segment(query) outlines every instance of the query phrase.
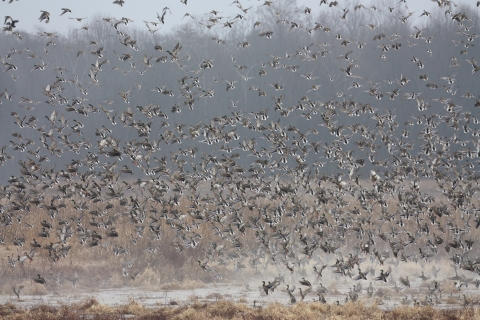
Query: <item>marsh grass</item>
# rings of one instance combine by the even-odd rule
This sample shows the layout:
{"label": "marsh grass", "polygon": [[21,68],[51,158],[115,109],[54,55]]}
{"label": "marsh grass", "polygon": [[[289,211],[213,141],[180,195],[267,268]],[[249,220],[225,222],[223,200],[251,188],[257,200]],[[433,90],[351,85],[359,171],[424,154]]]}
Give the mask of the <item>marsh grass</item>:
{"label": "marsh grass", "polygon": [[[53,220],[47,211],[41,208],[32,208],[31,213],[26,212],[19,223],[16,219],[12,226],[1,228],[0,233],[5,236],[5,244],[0,244],[0,255],[4,257],[1,262],[2,277],[0,281],[0,292],[4,294],[10,292],[11,284],[33,279],[38,272],[53,284],[53,278],[58,275],[66,282],[78,274],[78,287],[106,286],[110,287],[131,286],[145,286],[150,288],[162,284],[171,283],[174,278],[178,281],[189,281],[194,280],[199,283],[211,280],[211,276],[203,272],[195,262],[203,257],[204,248],[210,243],[204,241],[196,248],[188,248],[180,253],[171,245],[176,232],[163,223],[161,236],[159,240],[153,239],[148,236],[137,237],[134,243],[135,226],[127,215],[123,215],[115,226],[120,236],[116,238],[110,238],[104,235],[106,229],[89,226],[91,219],[85,212],[83,223],[87,229],[96,231],[104,237],[99,246],[93,247],[81,243],[80,239],[76,236],[69,240],[68,245],[72,247],[67,255],[53,264],[45,247],[52,243],[58,243],[56,228],[60,219],[69,220],[73,219],[80,215],[73,207],[72,203],[67,203],[66,208],[61,208]],[[31,250],[29,242],[35,239],[42,244],[42,248],[37,248],[33,261],[25,261],[22,265],[18,263],[14,268],[7,264],[7,257],[15,258]],[[55,227],[50,232],[50,238],[39,238],[37,232],[43,219],[49,222]],[[23,293],[32,294],[44,294],[42,287],[31,286],[25,286]],[[128,249],[128,254],[115,256],[112,249],[115,245]],[[23,247],[11,246],[14,238],[24,238],[26,241]],[[123,268],[131,275],[138,271],[138,276],[133,280],[129,277],[121,277]],[[209,239],[209,232],[201,225],[198,233],[205,234],[205,239]],[[94,205],[89,210],[102,210],[105,205]],[[187,211],[186,205],[182,204],[176,210]],[[128,260],[133,262],[133,267],[124,266]],[[155,246],[155,252],[151,253],[147,249]],[[117,201],[111,201],[115,207],[120,207]],[[25,228],[26,224],[35,226],[32,228]],[[72,229],[77,227],[72,224]]]}
{"label": "marsh grass", "polygon": [[[91,203],[90,208],[82,213],[75,206],[73,200],[77,203],[83,199],[64,200],[66,205],[53,216],[44,208],[32,207],[30,212],[22,212],[21,216],[13,220],[13,224],[0,230],[5,239],[5,244],[0,244],[0,256],[5,257],[1,262],[0,293],[12,294],[12,284],[25,286],[21,294],[42,295],[54,288],[75,291],[99,288],[141,287],[149,289],[170,290],[200,288],[211,282],[239,282],[243,279],[259,279],[272,274],[289,274],[284,264],[273,265],[266,259],[255,267],[246,263],[245,275],[235,270],[233,261],[248,261],[248,256],[260,247],[254,230],[247,228],[244,235],[238,233],[242,246],[241,250],[233,249],[231,241],[216,235],[210,222],[198,224],[188,213],[191,203],[187,192],[180,199],[180,203],[174,207],[167,205],[149,203],[146,209],[145,231],[141,237],[136,234],[137,224],[132,221],[127,208],[121,206],[117,199],[107,199],[102,203]],[[293,212],[293,204],[283,198],[271,199],[259,198],[251,201],[253,208],[240,207],[247,222],[251,216],[261,216],[260,208],[268,205],[271,209],[285,202],[285,214],[275,228],[290,228],[297,219],[314,220],[324,214],[331,224],[334,219],[331,210],[337,210],[339,216],[344,217],[355,208],[361,208],[359,201],[347,193],[342,197],[346,204],[340,208],[329,204],[304,212]],[[77,228],[74,222],[83,214],[82,224],[88,230],[98,232],[103,237],[98,246],[90,247],[82,241],[77,233],[67,242],[71,249],[66,256],[53,263],[45,246],[59,242],[58,233],[60,219],[69,221],[73,228]],[[434,266],[443,266],[438,278],[452,276],[453,270],[443,247],[438,247],[438,253],[428,261],[410,261],[401,263],[402,274],[397,272],[391,275],[396,279],[404,274],[415,275]],[[180,250],[174,244],[180,241],[176,227],[167,223],[161,213],[164,209],[184,214],[183,223],[202,236],[196,247],[185,247]],[[224,277],[220,280],[211,272],[204,272],[198,265],[197,260],[203,260],[214,243],[218,246],[225,246],[229,264],[218,264],[214,261],[208,262]],[[393,223],[388,222],[388,216],[376,205],[368,218],[372,223],[364,224],[365,234],[370,231],[375,234],[389,232]],[[17,257],[31,249],[29,243],[34,238],[43,245],[38,249],[32,262],[27,261],[14,267],[8,265],[6,256]],[[439,192],[435,182],[426,180],[421,182],[421,192],[434,195],[434,205],[441,205],[450,201]],[[118,238],[106,237],[107,228],[90,225],[93,220],[106,222],[108,215],[119,214],[115,227],[119,234]],[[339,245],[348,252],[362,241],[361,235],[350,231]],[[325,262],[339,256],[340,252],[328,255],[319,249],[303,268],[313,274],[312,269],[317,257]],[[450,205],[451,216],[436,217],[440,225],[448,223],[461,225],[460,209],[453,210]],[[387,215],[399,214],[399,205],[395,195],[386,194],[385,199],[388,205]],[[314,208],[315,197],[300,191],[297,200],[304,208]],[[49,238],[39,238],[37,233],[43,219],[54,225]],[[161,236],[155,240],[149,232],[148,225],[153,218],[157,219],[161,227]],[[418,228],[414,219],[405,220],[405,226],[400,229],[414,234]],[[417,247],[424,247],[428,237],[419,238],[415,248],[405,248],[406,254],[418,253]],[[335,293],[341,293],[336,288],[338,277],[321,280]],[[89,212],[96,210],[101,213],[108,202],[115,206],[102,217],[94,217]],[[377,238],[375,248],[381,252],[389,249],[388,243]],[[48,285],[43,286],[32,282],[38,272],[46,278]],[[374,268],[376,275],[382,267],[374,260],[368,261],[368,254],[365,263]],[[26,241],[23,247],[13,246],[13,238],[24,237]],[[113,255],[114,246],[126,248],[129,254]],[[472,239],[480,237],[480,229],[471,228],[469,235]],[[302,232],[308,237],[314,236],[315,228],[305,228]],[[323,184],[325,190],[336,190],[336,185],[327,182]],[[364,180],[359,183],[366,189],[372,188],[371,182]],[[451,282],[441,284],[445,292],[452,290]],[[325,240],[334,230],[330,227],[325,227]],[[48,204],[53,195],[45,195],[44,203]],[[78,274],[76,288],[70,281]],[[391,255],[385,267],[396,260]],[[444,237],[451,238],[451,231],[447,229]],[[206,209],[215,209],[217,205],[209,204]],[[427,223],[426,211],[420,214]],[[288,280],[297,282],[297,275]],[[472,205],[478,207],[480,203],[472,201]],[[408,190],[410,181],[403,183]],[[252,196],[252,192],[246,192],[245,197]],[[148,248],[155,248],[155,253],[150,252]],[[406,240],[404,234],[397,236]],[[57,284],[55,278],[62,280]]]}
{"label": "marsh grass", "polygon": [[34,306],[29,309],[18,308],[12,304],[0,305],[0,317],[5,320],[16,319],[58,320],[63,319],[75,320],[80,319],[125,319],[129,318],[150,320],[159,319],[193,319],[197,320],[208,319],[296,319],[356,319],[360,320],[367,319],[423,319],[427,320],[436,319],[440,320],[463,319],[480,319],[480,310],[476,308],[468,308],[452,310],[439,310],[429,307],[408,307],[404,306],[386,311],[381,310],[376,306],[363,303],[348,303],[342,306],[323,304],[317,302],[308,304],[301,302],[292,306],[287,306],[276,303],[271,304],[265,307],[253,307],[241,302],[237,303],[225,300],[220,300],[216,302],[201,302],[195,301],[188,305],[177,306],[173,305],[151,309],[145,307],[133,300],[125,305],[114,308],[102,305],[94,299],[88,299],[81,303],[56,307],[41,305]]}

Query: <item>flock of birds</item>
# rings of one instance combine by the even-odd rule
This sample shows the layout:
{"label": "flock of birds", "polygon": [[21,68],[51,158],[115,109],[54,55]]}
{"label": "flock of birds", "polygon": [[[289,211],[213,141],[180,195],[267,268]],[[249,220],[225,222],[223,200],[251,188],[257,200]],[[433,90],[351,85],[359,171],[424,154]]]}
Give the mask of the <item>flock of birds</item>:
{"label": "flock of birds", "polygon": [[[422,264],[433,261],[453,266],[458,273],[446,279],[443,288],[437,279],[438,270],[419,276],[415,283],[428,283],[425,300],[415,299],[416,304],[433,304],[447,287],[459,292],[469,284],[480,285],[480,260],[477,237],[480,220],[477,197],[479,177],[476,171],[480,150],[477,113],[480,97],[455,86],[455,73],[441,78],[445,85],[435,85],[451,98],[426,99],[419,93],[402,92],[414,75],[402,74],[389,82],[396,87],[389,92],[381,92],[380,86],[358,75],[354,56],[364,43],[339,57],[347,63],[339,72],[352,82],[350,89],[380,102],[384,95],[405,104],[415,100],[421,116],[403,125],[397,123],[394,110],[383,110],[373,104],[355,101],[345,92],[338,92],[332,100],[313,100],[308,96],[319,88],[320,75],[312,72],[299,75],[313,84],[296,105],[285,107],[282,100],[289,94],[288,83],[269,84],[279,96],[272,96],[271,108],[243,114],[233,99],[231,114],[202,121],[192,125],[170,123],[168,115],[186,110],[177,104],[167,109],[153,102],[149,105],[132,107],[131,90],[116,93],[117,101],[90,101],[86,95],[101,82],[97,76],[109,62],[102,59],[105,47],[92,38],[91,56],[97,60],[85,72],[90,80],[82,84],[77,74],[67,80],[68,68],[56,66],[56,78],[40,88],[47,101],[36,101],[23,94],[20,101],[17,94],[4,90],[0,95],[3,110],[9,109],[16,128],[24,131],[11,133],[14,139],[0,150],[0,164],[8,165],[26,151],[25,160],[18,160],[19,176],[11,176],[0,192],[0,240],[23,251],[24,246],[31,246],[31,252],[8,257],[8,264],[13,267],[32,261],[41,251],[53,264],[70,255],[73,243],[93,247],[107,247],[116,256],[125,256],[135,247],[136,239],[147,238],[152,243],[165,239],[178,250],[187,253],[204,241],[205,233],[212,234],[208,244],[203,244],[205,259],[198,262],[199,268],[214,278],[221,278],[221,267],[226,272],[281,273],[271,281],[264,281],[261,290],[268,296],[285,283],[299,281],[298,296],[293,285],[285,289],[292,303],[314,291],[322,303],[330,292],[322,283],[316,285],[326,272],[355,283],[345,299],[355,301],[363,291],[369,296],[385,297],[385,287],[399,292],[415,282],[402,272],[402,266],[410,262]],[[205,59],[178,81],[184,107],[191,109],[199,99],[215,98],[215,91],[200,85],[214,61]],[[272,53],[258,70],[258,78],[274,69],[299,69],[287,62],[295,57],[300,65],[311,65],[334,49],[324,42],[317,51],[311,44],[283,58]],[[452,0],[436,0],[439,9],[454,22],[463,46],[473,50],[479,36],[469,31],[469,13],[455,11],[457,6]],[[128,51],[117,56],[122,68],[132,62],[132,55],[143,49],[128,33],[129,18],[104,18],[103,22],[115,33]],[[190,57],[180,42],[158,58],[143,56],[143,72],[153,72],[155,64],[168,62],[171,68],[187,68],[181,64]],[[202,27],[212,30],[216,27],[229,28],[251,11],[236,0],[238,14],[234,17],[222,17],[214,9],[205,21],[186,13]],[[0,57],[4,70],[16,81],[15,71],[28,66],[11,63],[13,55],[29,55],[40,61],[29,72],[41,72],[53,66],[27,49],[13,49]],[[380,10],[362,5],[341,9],[338,1],[320,0],[335,16],[348,21],[350,10]],[[21,40],[21,18],[5,16],[4,33]],[[294,21],[283,21],[289,30],[300,28],[309,33],[330,32],[330,27],[318,22],[310,29]],[[404,0],[388,12],[403,22],[412,17]],[[435,42],[418,28],[407,42],[413,45]],[[86,133],[88,115],[109,120],[108,124]],[[63,96],[64,82],[82,89],[82,97]],[[132,129],[139,134],[132,140],[123,142],[114,135],[117,131]],[[40,225],[28,225],[31,210],[46,212]],[[480,67],[471,55],[466,61],[471,66],[472,82],[478,81]],[[146,22],[149,32],[156,33],[151,27],[164,23],[170,9],[166,7],[156,22]],[[288,124],[290,118],[300,116],[311,124],[307,129]],[[71,161],[60,169],[47,165],[57,157],[70,157]],[[239,81],[253,81],[248,76],[226,81],[226,93],[232,92]],[[337,48],[353,43],[355,39],[344,39],[338,34],[331,39]],[[133,224],[136,235],[118,233],[120,223]],[[383,54],[400,48],[397,36],[392,44],[380,46]],[[26,239],[15,229],[35,229],[36,238]],[[46,23],[59,17],[42,10],[38,21]],[[120,237],[132,238],[130,249],[114,243]],[[150,88],[168,97],[176,94],[171,88]],[[274,31],[264,30],[258,34],[267,41],[276,36]],[[252,85],[249,92],[256,91],[259,96],[267,96],[267,89]],[[468,107],[454,103],[455,94],[470,101]],[[43,119],[28,114],[41,108],[48,111]],[[378,149],[382,146],[388,150],[386,159],[377,159]],[[364,120],[347,126],[341,120],[354,117]],[[275,1],[265,1],[259,6],[274,11]],[[176,233],[172,239],[161,238],[167,227]],[[179,146],[169,157],[161,149],[168,146]],[[45,285],[50,281],[39,274],[32,281]],[[322,134],[333,136],[334,142],[329,144],[322,142]],[[412,140],[408,132],[421,127],[419,136]],[[240,128],[253,134],[252,138],[240,137]],[[425,189],[425,180],[433,185],[436,195]],[[251,159],[248,168],[239,164],[247,155]],[[62,8],[57,16],[74,14],[67,8]],[[48,41],[54,41],[55,33],[43,32]],[[420,71],[427,62],[414,59]],[[424,11],[418,18],[429,18],[430,12]],[[39,137],[38,141],[27,138],[33,132]],[[242,42],[237,47],[244,50],[250,43]],[[386,38],[380,31],[373,41]],[[261,138],[269,147],[257,147]],[[158,245],[153,244],[146,251],[155,252]],[[155,134],[151,129],[159,126],[162,133]],[[19,298],[21,287],[14,287],[14,292]],[[262,21],[255,21],[253,28],[261,27]],[[472,302],[464,295],[464,306]],[[427,81],[429,75],[421,74],[420,79]],[[114,4],[122,6],[125,2],[116,0]],[[311,14],[312,8],[305,8],[304,13]],[[333,164],[336,170],[324,170]],[[363,281],[371,284],[364,290]]]}

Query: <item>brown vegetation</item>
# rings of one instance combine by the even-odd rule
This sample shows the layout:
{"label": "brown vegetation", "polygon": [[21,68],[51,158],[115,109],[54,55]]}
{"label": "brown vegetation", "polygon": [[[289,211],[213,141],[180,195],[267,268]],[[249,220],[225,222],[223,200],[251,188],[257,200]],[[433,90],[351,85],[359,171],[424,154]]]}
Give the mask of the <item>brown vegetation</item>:
{"label": "brown vegetation", "polygon": [[132,300],[129,304],[114,308],[102,305],[92,298],[82,303],[57,307],[52,307],[44,305],[40,305],[27,309],[21,309],[11,304],[0,305],[0,318],[5,320],[16,319],[30,319],[47,320],[68,319],[73,320],[86,318],[104,320],[130,318],[150,320],[159,319],[193,319],[197,320],[206,319],[329,319],[446,319],[480,319],[480,313],[479,309],[470,308],[454,310],[439,310],[429,307],[401,307],[387,311],[380,310],[377,306],[360,303],[351,303],[341,306],[327,305],[316,302],[311,304],[299,303],[293,306],[286,306],[275,303],[265,307],[250,307],[245,304],[222,300],[212,303],[202,303],[196,302],[190,305],[163,307],[156,309],[147,309],[140,304]]}
{"label": "brown vegetation", "polygon": [[[224,279],[216,279],[211,272],[204,272],[198,265],[197,260],[202,260],[212,242],[230,247],[229,241],[215,237],[213,230],[206,224],[200,224],[198,232],[203,237],[196,247],[179,250],[173,245],[176,233],[174,227],[162,222],[160,239],[154,239],[149,235],[132,240],[135,230],[135,224],[131,223],[129,214],[123,214],[116,224],[120,236],[116,238],[106,237],[104,228],[89,227],[104,236],[99,246],[91,247],[82,243],[77,236],[67,243],[72,247],[66,257],[59,260],[54,264],[48,263],[51,259],[46,248],[51,239],[39,239],[35,234],[36,228],[26,229],[22,226],[27,223],[38,227],[43,220],[51,221],[47,209],[35,208],[23,218],[22,223],[14,223],[5,234],[7,243],[12,243],[14,238],[20,236],[30,239],[36,238],[44,248],[38,248],[32,263],[28,260],[14,267],[8,265],[5,258],[2,262],[3,276],[0,280],[0,293],[12,295],[12,284],[24,285],[21,295],[43,295],[51,291],[54,286],[56,291],[68,288],[79,291],[88,288],[102,288],[139,287],[155,290],[171,290],[200,288],[213,281],[225,282],[242,279],[242,273],[232,271],[232,266],[215,266]],[[452,274],[452,268],[447,266],[446,255],[443,248],[439,248],[439,254],[433,257],[434,265],[444,265],[439,281]],[[247,265],[245,276],[279,273],[286,273],[284,265],[272,266],[262,270],[252,268]],[[24,247],[9,245],[0,245],[0,252],[4,257],[21,255],[29,247],[27,242]],[[257,246],[254,229],[247,229],[242,239],[244,252],[248,252]],[[402,271],[411,274],[421,273],[420,267],[431,267],[431,262],[419,264],[412,261],[402,263]],[[56,225],[60,217],[64,219],[74,218],[77,213],[70,201],[53,220]],[[184,196],[176,209],[180,212],[187,212],[191,201]],[[347,249],[359,243],[354,233],[347,235],[345,242]],[[31,281],[37,273],[41,273],[47,280],[47,287]],[[429,193],[436,189],[435,184],[429,181],[422,181],[422,190]],[[355,198],[347,198],[348,205],[342,209],[348,211],[359,205]],[[113,255],[112,249],[115,245],[128,249],[128,254]],[[402,229],[414,233],[417,227],[413,221],[405,221],[405,225]],[[449,219],[461,221],[459,215],[438,217],[438,221],[443,225]],[[371,219],[387,219],[379,209],[375,207]],[[453,288],[452,282],[441,282],[443,292],[450,293]],[[301,197],[304,205],[311,205],[315,199],[306,194]],[[391,207],[399,205],[394,197],[388,195],[386,199]],[[260,214],[256,208],[245,213],[246,221],[251,216]],[[388,244],[378,240],[377,245],[378,250],[388,249]],[[186,225],[192,225],[196,222],[187,214],[184,220]],[[91,210],[102,210],[105,204],[92,204]],[[288,225],[290,221],[296,218],[286,216],[280,225]],[[439,204],[448,200],[441,196],[436,196],[434,202]],[[70,281],[77,274],[79,280],[75,289]],[[478,237],[479,229],[472,229],[470,237]],[[265,200],[256,200],[258,207],[266,206]],[[339,294],[333,282],[330,287],[330,292]],[[328,220],[333,219],[325,206],[324,211]],[[114,207],[120,207],[117,200],[110,200]],[[272,199],[269,203],[273,206],[279,202]],[[369,185],[368,181],[361,181],[361,185]],[[51,241],[56,241],[53,229]],[[325,189],[335,188],[326,183]],[[155,252],[151,253],[148,248],[155,247]],[[419,246],[427,240],[419,239]],[[133,261],[133,267],[128,266],[128,261]],[[151,209],[162,210],[160,205]],[[308,214],[314,216],[319,213],[313,212]],[[396,272],[395,279],[402,275]],[[290,210],[290,205],[286,204],[286,210]],[[55,278],[61,280],[56,283]]]}

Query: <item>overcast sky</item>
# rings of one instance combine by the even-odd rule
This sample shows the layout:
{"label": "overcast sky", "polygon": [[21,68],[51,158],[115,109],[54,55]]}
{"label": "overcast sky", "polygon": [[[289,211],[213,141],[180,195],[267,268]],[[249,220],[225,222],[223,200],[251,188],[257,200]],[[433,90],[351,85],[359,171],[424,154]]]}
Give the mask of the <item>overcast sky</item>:
{"label": "overcast sky", "polygon": [[[233,4],[234,0],[189,0],[186,5],[177,0],[125,0],[123,7],[113,4],[113,0],[16,0],[9,4],[9,0],[0,2],[1,12],[19,21],[18,29],[30,31],[34,31],[39,27],[46,31],[64,32],[70,28],[79,28],[96,15],[115,18],[125,17],[134,20],[134,25],[145,28],[143,21],[157,21],[157,11],[160,15],[163,8],[168,5],[171,11],[166,14],[165,25],[160,26],[161,30],[169,31],[172,26],[177,26],[189,18],[181,18],[187,13],[200,16],[213,10],[220,11],[222,16],[233,16],[242,12]],[[406,0],[410,11],[415,11],[414,16],[418,17],[424,10],[432,11],[439,8],[433,0]],[[301,8],[310,7],[313,13],[323,10],[328,10],[326,5],[319,6],[320,0],[297,0],[297,5]],[[358,2],[369,8],[373,2],[378,7],[384,7],[381,1],[355,1],[337,0],[339,5],[336,11]],[[252,11],[263,4],[266,0],[239,0],[243,8],[253,6]],[[51,15],[49,25],[38,21],[42,10],[48,11]],[[456,3],[463,3],[475,6],[476,0],[456,0]],[[384,4],[397,5],[401,0],[383,0]],[[62,8],[69,8],[72,12],[60,16]],[[68,18],[88,18],[81,22]]]}

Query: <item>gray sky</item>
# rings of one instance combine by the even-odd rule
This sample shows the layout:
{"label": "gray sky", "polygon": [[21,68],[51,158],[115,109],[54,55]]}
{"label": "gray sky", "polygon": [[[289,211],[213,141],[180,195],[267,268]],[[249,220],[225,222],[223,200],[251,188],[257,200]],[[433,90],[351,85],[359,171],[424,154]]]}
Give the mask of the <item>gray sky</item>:
{"label": "gray sky", "polygon": [[[181,18],[187,13],[198,16],[203,15],[214,10],[220,11],[222,16],[234,16],[241,12],[235,4],[231,5],[234,0],[188,0],[187,5],[183,4],[178,0],[161,1],[143,0],[125,0],[123,7],[113,4],[113,0],[50,0],[46,1],[36,0],[14,0],[10,5],[7,0],[0,2],[1,12],[18,20],[18,30],[35,31],[39,27],[46,31],[64,32],[70,28],[79,28],[97,14],[107,17],[119,18],[124,17],[134,20],[133,25],[146,29],[143,20],[150,21],[157,21],[157,11],[160,15],[165,5],[171,9],[172,15],[169,11],[165,18],[165,25],[160,25],[161,30],[169,31],[171,27],[177,26],[189,18]],[[425,10],[432,11],[436,7],[438,8],[437,4],[431,0],[406,0],[410,11],[415,11],[414,16],[418,17]],[[377,7],[385,7],[388,3],[397,5],[400,0],[351,1],[347,0],[336,0],[340,3],[336,11],[348,6],[352,7],[352,3],[360,3],[367,7],[374,3]],[[297,5],[301,8],[310,7],[313,13],[328,9],[326,5],[319,6],[320,0],[297,0]],[[264,0],[239,0],[243,8],[253,6],[252,11],[264,3]],[[39,23],[40,10],[50,11],[51,17],[49,24]],[[456,0],[457,3],[469,4],[475,6],[476,0]],[[60,16],[62,8],[69,8],[72,12]],[[70,18],[87,18],[82,23]]]}

